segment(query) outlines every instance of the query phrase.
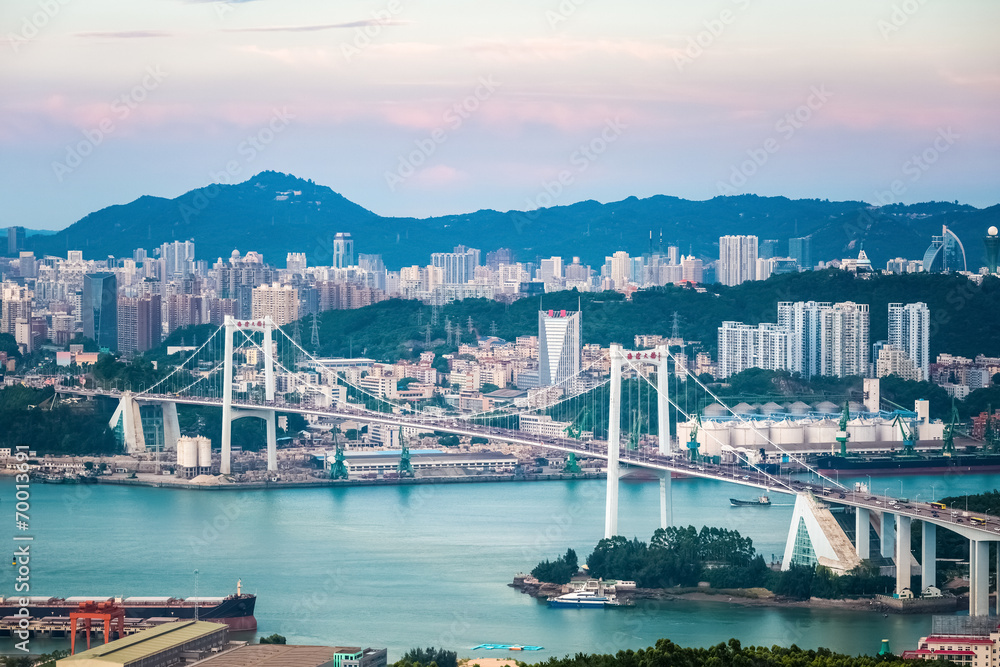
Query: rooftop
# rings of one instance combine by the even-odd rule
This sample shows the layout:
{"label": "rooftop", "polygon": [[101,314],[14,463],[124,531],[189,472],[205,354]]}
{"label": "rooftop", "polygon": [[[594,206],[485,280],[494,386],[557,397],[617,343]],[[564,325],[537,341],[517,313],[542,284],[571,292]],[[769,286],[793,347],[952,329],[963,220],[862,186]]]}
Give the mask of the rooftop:
{"label": "rooftop", "polygon": [[361,650],[319,646],[299,646],[250,644],[209,658],[194,664],[201,667],[318,667],[334,659],[337,653],[354,653]]}
{"label": "rooftop", "polygon": [[92,661],[88,664],[104,662],[111,664],[128,663],[171,648],[227,628],[225,624],[214,623],[193,620],[167,623],[79,653],[58,661],[60,665],[65,664],[69,665],[77,662]]}

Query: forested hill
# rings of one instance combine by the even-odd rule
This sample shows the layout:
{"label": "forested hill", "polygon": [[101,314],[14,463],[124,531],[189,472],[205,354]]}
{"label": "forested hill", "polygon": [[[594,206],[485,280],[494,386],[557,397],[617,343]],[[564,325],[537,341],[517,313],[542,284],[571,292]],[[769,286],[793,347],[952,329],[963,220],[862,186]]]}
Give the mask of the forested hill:
{"label": "forested hill", "polygon": [[981,239],[989,225],[1000,224],[1000,205],[985,209],[945,202],[874,207],[858,201],[798,200],[748,195],[693,201],[663,195],[604,204],[588,201],[525,212],[487,210],[426,219],[382,217],[324,186],[283,173],[263,172],[240,184],[206,186],[171,199],[147,196],[94,212],[52,236],[29,236],[27,246],[39,256],[83,249],[86,258],[100,259],[110,255],[129,257],[138,246],[150,250],[168,241],[194,239],[197,259],[213,260],[231,255],[232,249],[260,251],[271,264],[283,266],[287,252],[305,252],[311,264],[330,264],[334,233],[351,232],[357,253],[381,254],[389,268],[427,263],[431,252],[449,251],[460,243],[486,252],[501,247],[511,248],[519,262],[549,256],[578,257],[594,266],[619,249],[636,256],[650,250],[650,233],[689,252],[706,259],[718,258],[718,237],[728,234],[751,234],[779,241],[778,255],[786,255],[788,238],[812,235],[812,261],[856,256],[862,245],[876,267],[895,257],[919,258],[945,223],[963,240],[972,268],[981,266],[984,254]]}
{"label": "forested hill", "polygon": [[[778,301],[851,301],[870,305],[870,341],[888,338],[888,303],[924,301],[931,310],[931,359],[941,351],[970,357],[980,353],[1000,357],[1000,279],[987,279],[980,288],[961,276],[929,274],[878,276],[863,281],[844,271],[831,270],[776,276],[766,281],[750,282],[735,287],[711,286],[707,294],[673,286],[636,292],[630,301],[614,292],[581,294],[571,290],[547,294],[542,300],[522,299],[509,306],[482,298],[457,302],[443,308],[438,325],[432,329],[432,349],[439,349],[445,340],[445,319],[462,326],[464,342],[474,339],[467,329],[470,316],[475,334],[485,336],[495,330],[497,336],[510,341],[521,335],[537,335],[538,307],[574,310],[582,303],[582,342],[604,345],[615,342],[631,347],[636,334],[670,335],[673,313],[678,313],[680,335],[688,340],[701,341],[707,350],[714,351],[717,345],[717,329],[723,321],[732,320],[748,323],[775,322]],[[431,320],[430,307],[417,302],[392,300],[354,311],[329,311],[320,315],[320,354],[327,356],[365,355],[379,359],[392,360],[413,356],[423,349],[427,325]],[[300,329],[309,332],[311,320],[305,319]]]}

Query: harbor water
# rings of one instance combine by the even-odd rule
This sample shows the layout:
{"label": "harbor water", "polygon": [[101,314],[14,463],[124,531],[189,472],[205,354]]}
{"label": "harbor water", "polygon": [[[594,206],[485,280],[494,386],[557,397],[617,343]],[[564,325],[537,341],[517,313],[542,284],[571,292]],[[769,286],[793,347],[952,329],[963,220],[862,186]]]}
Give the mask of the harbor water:
{"label": "harbor water", "polygon": [[[673,601],[631,608],[553,609],[507,586],[515,574],[574,548],[582,561],[604,533],[604,480],[205,492],[137,487],[32,484],[29,532],[32,536],[31,595],[74,596],[219,596],[234,592],[239,577],[245,592],[257,593],[258,635],[283,634],[292,643],[389,647],[391,661],[415,645],[445,647],[472,656],[471,648],[483,643],[531,644],[545,648],[517,658],[532,661],[579,652],[609,652],[646,647],[663,637],[688,646],[709,646],[736,637],[745,644],[825,647],[852,654],[877,652],[881,638],[888,638],[895,652],[912,647],[930,628],[930,616],[906,616],[812,608],[746,607],[725,602]],[[755,498],[755,490],[691,478],[673,483],[673,523],[739,529],[766,559],[782,556],[794,497],[772,492],[770,507],[730,507],[729,498]],[[872,492],[923,498],[959,495],[996,488],[997,475],[875,477]],[[659,522],[658,483],[623,482],[620,493],[620,533],[648,540]],[[14,485],[10,477],[0,479],[0,507],[9,509],[8,525],[13,528]],[[33,639],[34,653],[64,646],[64,641]],[[8,566],[3,595],[14,594],[14,569]],[[11,651],[10,640],[0,650]]]}

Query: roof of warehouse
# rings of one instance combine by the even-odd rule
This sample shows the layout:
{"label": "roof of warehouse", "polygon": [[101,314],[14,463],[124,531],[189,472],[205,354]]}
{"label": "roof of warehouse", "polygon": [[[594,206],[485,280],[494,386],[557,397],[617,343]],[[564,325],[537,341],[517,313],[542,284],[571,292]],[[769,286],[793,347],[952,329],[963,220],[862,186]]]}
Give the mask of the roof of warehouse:
{"label": "roof of warehouse", "polygon": [[111,663],[128,663],[226,628],[224,624],[190,620],[167,623],[79,653],[61,660],[60,663],[67,661],[99,660]]}
{"label": "roof of warehouse", "polygon": [[197,663],[199,667],[318,667],[332,660],[338,652],[347,652],[343,649],[321,646],[299,646],[250,644],[212,657]]}

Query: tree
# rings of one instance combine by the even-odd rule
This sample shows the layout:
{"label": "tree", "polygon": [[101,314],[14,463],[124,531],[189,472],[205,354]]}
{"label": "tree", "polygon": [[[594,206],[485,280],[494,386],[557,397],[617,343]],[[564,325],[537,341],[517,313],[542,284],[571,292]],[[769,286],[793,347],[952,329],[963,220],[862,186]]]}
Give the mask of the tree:
{"label": "tree", "polygon": [[497,391],[501,388],[496,385],[491,383],[483,383],[480,388],[480,392],[483,394],[487,394],[496,391]]}
{"label": "tree", "polygon": [[358,429],[347,429],[344,434],[347,439],[351,441],[357,440],[358,436]]}
{"label": "tree", "polygon": [[488,444],[489,440],[486,438],[478,436],[474,436],[470,439],[471,444]]}
{"label": "tree", "polygon": [[1000,373],[997,373],[992,376],[992,384],[995,386],[1000,386]]}
{"label": "tree", "polygon": [[259,642],[261,644],[280,644],[282,645],[286,644],[286,637],[276,633],[266,637],[262,637]]}
{"label": "tree", "polygon": [[436,664],[440,667],[457,667],[457,652],[441,649],[437,649],[433,647],[429,647],[425,649],[421,648],[413,648],[406,652],[401,659],[394,664],[394,667],[403,667],[407,665],[418,665],[428,666],[432,664]]}
{"label": "tree", "polygon": [[408,389],[409,385],[418,381],[414,378],[410,377],[405,377],[397,381],[396,386],[397,390],[404,391]]}

